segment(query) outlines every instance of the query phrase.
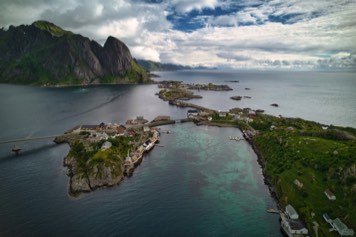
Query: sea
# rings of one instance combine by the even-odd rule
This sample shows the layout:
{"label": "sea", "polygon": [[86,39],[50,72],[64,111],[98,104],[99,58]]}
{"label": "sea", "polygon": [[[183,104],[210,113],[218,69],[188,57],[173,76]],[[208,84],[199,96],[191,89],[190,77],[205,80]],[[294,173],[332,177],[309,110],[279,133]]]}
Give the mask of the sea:
{"label": "sea", "polygon": [[[255,153],[245,141],[230,141],[229,136],[241,136],[239,129],[196,126],[191,123],[178,123],[174,125],[161,126],[161,143],[145,156],[141,164],[130,178],[125,178],[118,186],[100,189],[74,198],[68,194],[69,186],[68,170],[63,165],[63,159],[69,151],[68,144],[55,145],[52,138],[16,142],[22,149],[19,155],[12,154],[11,150],[14,144],[0,144],[0,237],[32,236],[272,236],[281,236],[278,215],[267,213],[267,209],[277,205],[264,182],[264,178]],[[262,109],[268,114],[302,118],[319,122],[323,124],[356,127],[356,74],[339,72],[284,72],[196,70],[192,71],[158,72],[157,80],[177,80],[189,83],[211,83],[228,85],[234,89],[227,92],[195,91],[204,97],[190,101],[196,104],[223,111],[236,107]],[[159,99],[156,94],[159,90],[157,85],[125,85],[53,88],[0,84],[0,141],[58,135],[79,124],[122,123],[139,115],[151,120],[158,115],[168,115],[175,120],[186,117],[187,108],[177,108]],[[236,101],[229,99],[234,95],[251,97]],[[271,103],[277,103],[279,107],[271,107]]]}

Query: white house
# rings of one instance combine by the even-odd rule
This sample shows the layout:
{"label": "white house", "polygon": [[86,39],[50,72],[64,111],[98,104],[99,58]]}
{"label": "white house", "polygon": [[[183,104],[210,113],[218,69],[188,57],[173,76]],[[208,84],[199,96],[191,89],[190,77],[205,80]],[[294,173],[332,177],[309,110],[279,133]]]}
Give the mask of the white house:
{"label": "white house", "polygon": [[149,132],[150,131],[150,127],[148,126],[144,126],[143,128],[144,132]]}
{"label": "white house", "polygon": [[339,218],[336,218],[331,224],[336,231],[341,235],[339,236],[352,236],[354,235],[354,231],[353,230],[348,228]]}
{"label": "white house", "polygon": [[199,111],[194,109],[195,110],[191,109],[193,110],[188,110],[187,113],[187,118],[196,118],[194,117],[198,116]]}
{"label": "white house", "polygon": [[327,188],[324,192],[324,193],[327,197],[329,200],[336,200],[336,196],[328,189]]}
{"label": "white house", "polygon": [[289,204],[288,204],[285,209],[285,213],[287,214],[289,218],[295,220],[299,218],[299,216],[295,209]]}
{"label": "white house", "polygon": [[281,226],[285,233],[290,237],[301,236],[306,235],[308,234],[308,230],[303,223],[299,220],[288,219],[285,215],[281,215]]}
{"label": "white house", "polygon": [[112,144],[111,142],[107,141],[102,145],[101,150],[106,150],[110,148],[111,148]]}

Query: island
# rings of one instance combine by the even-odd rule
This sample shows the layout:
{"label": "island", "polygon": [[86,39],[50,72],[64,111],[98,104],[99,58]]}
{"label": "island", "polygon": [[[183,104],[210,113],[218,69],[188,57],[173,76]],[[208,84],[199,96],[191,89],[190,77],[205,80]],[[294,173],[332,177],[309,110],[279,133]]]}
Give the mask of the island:
{"label": "island", "polygon": [[231,97],[230,98],[230,99],[239,101],[240,100],[243,98],[240,96],[233,96]]}
{"label": "island", "polygon": [[229,91],[233,89],[226,85],[218,85],[210,83],[208,84],[185,84],[180,81],[160,81],[162,82],[158,82],[158,86],[161,90],[156,94],[163,100],[166,101],[170,101],[170,103],[174,103],[174,101],[179,100],[201,99],[203,97],[199,95],[195,95],[191,90],[196,90],[201,91],[199,90],[220,91]]}
{"label": "island", "polygon": [[144,154],[150,151],[160,139],[159,129],[153,127],[160,125],[174,123],[169,116],[159,116],[149,123],[141,115],[134,119],[128,120],[125,125],[119,124],[107,124],[101,123],[97,125],[83,125],[77,126],[62,135],[55,138],[54,142],[59,143],[66,143],[70,145],[70,150],[64,161],[64,166],[69,168],[70,184],[69,193],[73,196],[77,196],[82,193],[92,191],[100,187],[117,185],[123,180],[125,176],[131,176],[135,168],[142,161]]}

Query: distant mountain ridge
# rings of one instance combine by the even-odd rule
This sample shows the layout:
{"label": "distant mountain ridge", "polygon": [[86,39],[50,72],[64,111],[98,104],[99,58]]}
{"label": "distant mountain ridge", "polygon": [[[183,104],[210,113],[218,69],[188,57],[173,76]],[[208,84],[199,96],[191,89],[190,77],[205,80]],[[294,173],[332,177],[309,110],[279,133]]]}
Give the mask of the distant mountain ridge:
{"label": "distant mountain ridge", "polygon": [[216,68],[202,67],[203,66],[196,67],[186,66],[168,63],[162,63],[149,60],[138,59],[137,62],[148,71],[170,71],[183,70],[202,69],[214,69]]}
{"label": "distant mountain ridge", "polygon": [[121,41],[111,36],[108,37],[103,47],[95,41],[81,35],[67,31],[52,23],[44,21],[37,21],[30,25],[10,26],[8,30],[0,29],[0,82],[7,83],[27,84],[50,85],[85,85],[107,83],[142,83],[150,81],[149,76],[145,69],[139,65],[132,56],[128,47]]}

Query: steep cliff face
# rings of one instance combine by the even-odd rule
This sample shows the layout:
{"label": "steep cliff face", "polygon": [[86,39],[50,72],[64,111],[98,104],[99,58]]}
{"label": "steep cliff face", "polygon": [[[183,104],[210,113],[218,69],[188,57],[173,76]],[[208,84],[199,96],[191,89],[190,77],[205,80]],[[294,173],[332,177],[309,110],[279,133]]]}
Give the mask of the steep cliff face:
{"label": "steep cliff face", "polygon": [[57,26],[51,23],[43,21],[38,21],[28,26],[23,25],[16,27],[11,26],[7,31],[0,29],[0,82],[28,84],[48,84],[52,85],[79,84],[83,85],[104,83],[143,83],[149,81],[148,75],[144,69],[135,62],[127,46],[119,40],[110,36],[106,41],[103,47],[96,42],[77,34],[64,30]]}

